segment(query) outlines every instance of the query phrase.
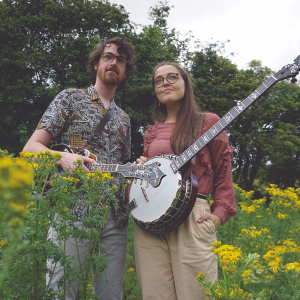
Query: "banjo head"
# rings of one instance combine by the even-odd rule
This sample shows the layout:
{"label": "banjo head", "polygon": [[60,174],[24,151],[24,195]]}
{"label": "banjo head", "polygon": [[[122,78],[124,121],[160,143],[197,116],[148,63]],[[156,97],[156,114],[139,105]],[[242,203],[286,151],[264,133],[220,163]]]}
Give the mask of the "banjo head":
{"label": "banjo head", "polygon": [[181,181],[181,175],[178,171],[174,174],[169,164],[172,162],[172,156],[167,156],[163,157],[162,156],[158,157],[155,157],[148,160],[143,164],[146,165],[152,163],[157,162],[162,172],[167,175],[161,180],[160,186],[154,187],[148,184],[143,180],[133,180],[129,193],[129,202],[135,200],[136,205],[130,212],[134,219],[143,222],[154,222],[160,218],[161,216],[165,214],[172,204],[178,192],[179,184],[180,179]]}

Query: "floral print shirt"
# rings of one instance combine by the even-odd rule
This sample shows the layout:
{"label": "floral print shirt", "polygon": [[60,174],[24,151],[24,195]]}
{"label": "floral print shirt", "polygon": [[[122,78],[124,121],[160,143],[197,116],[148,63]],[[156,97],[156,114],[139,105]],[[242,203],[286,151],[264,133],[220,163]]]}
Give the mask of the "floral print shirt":
{"label": "floral print shirt", "polygon": [[[77,149],[86,148],[97,156],[98,163],[107,164],[122,164],[124,160],[129,160],[131,151],[131,131],[130,120],[127,114],[115,104],[114,98],[112,100],[109,108],[113,108],[113,112],[98,138],[89,142],[92,134],[96,127],[107,111],[93,86],[85,90],[72,88],[61,91],[55,98],[49,106],[42,117],[36,129],[47,129],[53,136],[54,140],[58,143],[62,143]],[[125,211],[119,208],[114,207],[117,220],[118,227],[122,227],[128,224],[128,217]],[[73,212],[81,221],[88,213],[88,206],[80,204],[73,208]],[[122,178],[120,174],[113,173],[113,180],[112,184],[118,186],[117,198],[122,200]]]}

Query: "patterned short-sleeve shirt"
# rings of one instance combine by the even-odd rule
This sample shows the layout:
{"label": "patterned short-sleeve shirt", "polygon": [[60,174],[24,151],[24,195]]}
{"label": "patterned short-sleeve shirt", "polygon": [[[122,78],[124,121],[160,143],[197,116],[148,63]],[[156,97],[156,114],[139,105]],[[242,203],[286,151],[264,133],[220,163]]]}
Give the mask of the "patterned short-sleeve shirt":
{"label": "patterned short-sleeve shirt", "polygon": [[[72,88],[61,91],[55,98],[49,106],[42,117],[36,129],[46,129],[52,134],[57,143],[62,143],[78,149],[85,147],[96,155],[99,163],[110,164],[120,164],[125,160],[130,160],[131,138],[131,133],[130,120],[127,114],[115,104],[114,98],[112,100],[109,108],[113,108],[113,113],[100,134],[97,139],[93,139],[90,143],[91,136],[97,126],[107,111],[93,86],[91,86],[86,90],[76,89]],[[127,221],[127,214],[118,208],[115,211],[119,228],[124,226]],[[122,197],[122,179],[120,174],[112,174],[114,179],[112,184],[116,185],[119,189],[116,195],[119,199]],[[84,216],[88,214],[88,207],[82,205],[73,209],[73,213],[81,220]]]}

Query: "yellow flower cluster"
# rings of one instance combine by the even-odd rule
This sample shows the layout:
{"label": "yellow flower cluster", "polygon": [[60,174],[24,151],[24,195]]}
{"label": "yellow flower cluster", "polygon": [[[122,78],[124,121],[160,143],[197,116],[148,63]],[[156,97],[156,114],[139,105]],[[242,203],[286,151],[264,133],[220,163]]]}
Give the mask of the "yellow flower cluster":
{"label": "yellow flower cluster", "polygon": [[265,203],[266,201],[266,197],[263,197],[263,198],[256,200],[251,201],[256,205],[260,205]]}
{"label": "yellow flower cluster", "polygon": [[22,189],[28,187],[32,184],[33,178],[33,174],[31,165],[27,163],[24,159],[20,158],[14,159],[10,157],[4,157],[0,159],[0,179],[1,177],[0,186],[0,192],[8,189],[11,190],[18,189]]}
{"label": "yellow flower cluster", "polygon": [[98,182],[107,180],[111,180],[113,179],[110,173],[104,173],[100,170],[98,170],[92,173],[87,173],[86,175],[88,180],[92,181],[96,181]]}
{"label": "yellow flower cluster", "polygon": [[280,213],[281,212],[278,212],[277,217],[279,219],[284,219],[289,218],[289,215]]}
{"label": "yellow flower cluster", "polygon": [[200,282],[202,282],[205,278],[205,274],[203,273],[199,273],[196,277],[196,279]]}
{"label": "yellow flower cluster", "polygon": [[14,158],[8,156],[0,158],[0,193],[1,219],[6,220],[9,227],[14,228],[20,227],[23,223],[23,219],[27,215],[29,211],[26,207],[26,201],[29,199],[30,195],[26,193],[24,193],[24,189],[30,187],[33,181],[33,173],[31,165],[22,158]]}
{"label": "yellow flower cluster", "polygon": [[8,245],[8,241],[2,240],[0,242],[0,247],[3,247]]}
{"label": "yellow flower cluster", "polygon": [[269,230],[265,228],[263,228],[259,231],[256,230],[256,227],[250,227],[252,228],[249,228],[253,230],[243,229],[242,230],[240,235],[239,233],[239,236],[248,235],[246,236],[256,237],[264,235],[267,235],[269,232]]}
{"label": "yellow flower cluster", "polygon": [[29,211],[28,210],[24,204],[18,204],[11,202],[10,204],[9,202],[9,207],[16,213],[22,217],[26,217],[26,215],[27,215]]}
{"label": "yellow flower cluster", "polygon": [[258,205],[252,205],[248,206],[246,203],[242,202],[240,203],[241,211],[245,211],[247,214],[251,214],[251,213],[256,211],[256,210],[260,208],[260,206]]}
{"label": "yellow flower cluster", "polygon": [[300,266],[299,262],[295,262],[293,263],[289,263],[285,265],[285,268],[286,272],[293,270],[297,273],[300,273]]}
{"label": "yellow flower cluster", "polygon": [[59,159],[63,156],[59,153],[51,153],[50,150],[46,150],[46,151],[39,152],[35,152],[31,153],[26,151],[20,152],[20,156],[26,158],[49,158]]}
{"label": "yellow flower cluster", "polygon": [[[285,254],[286,253],[295,253],[299,254],[300,253],[300,249],[299,244],[294,241],[291,239],[287,239],[285,240],[279,241],[277,246],[276,246],[271,250],[266,253],[263,257],[268,263],[268,265],[273,272],[273,273],[277,274],[280,267],[280,263],[282,262],[281,256]],[[291,264],[286,264],[286,270],[291,270],[291,268],[293,268]],[[300,270],[300,269],[298,269],[297,261],[295,265],[294,264],[295,270]],[[282,244],[284,245],[279,245]]]}
{"label": "yellow flower cluster", "polygon": [[136,270],[134,268],[130,268],[129,270],[128,268],[126,272],[134,272]]}
{"label": "yellow flower cluster", "polygon": [[60,178],[64,179],[63,180],[75,183],[81,181],[77,178],[71,177],[64,177],[66,176]]}
{"label": "yellow flower cluster", "polygon": [[245,299],[247,297],[248,293],[249,292],[244,292],[244,290],[239,287],[236,284],[234,289],[231,289],[230,294],[230,298],[237,298],[234,296],[238,295],[242,296],[242,299]]}
{"label": "yellow flower cluster", "polygon": [[273,272],[273,273],[277,274],[280,266],[281,259],[277,256],[275,256],[273,261],[272,259],[268,264],[268,265]]}
{"label": "yellow flower cluster", "polygon": [[232,245],[222,245],[221,247],[221,243],[222,242],[218,241],[214,243],[213,242],[213,247],[212,252],[216,254],[218,256],[220,265],[223,269],[224,271],[228,271],[232,274],[236,269],[236,263],[240,260],[242,256],[242,252],[240,248],[235,247]]}
{"label": "yellow flower cluster", "polygon": [[286,209],[290,209],[294,211],[299,211],[300,209],[300,201],[299,197],[300,193],[300,188],[297,189],[289,187],[287,189],[283,190],[279,189],[277,185],[271,184],[269,188],[265,188],[271,196],[272,200],[270,207],[278,206],[283,209],[286,208]]}
{"label": "yellow flower cluster", "polygon": [[215,289],[215,294],[220,298],[222,298],[224,296],[224,292],[223,294],[222,290],[218,284]]}
{"label": "yellow flower cluster", "polygon": [[247,200],[251,200],[254,193],[254,191],[248,191],[248,192],[242,189],[236,184],[234,184],[234,186],[236,190],[242,198],[245,198]]}
{"label": "yellow flower cluster", "polygon": [[247,269],[249,270],[245,270],[242,274],[242,277],[245,284],[249,283],[248,282],[248,278],[250,277],[252,272],[251,269]]}

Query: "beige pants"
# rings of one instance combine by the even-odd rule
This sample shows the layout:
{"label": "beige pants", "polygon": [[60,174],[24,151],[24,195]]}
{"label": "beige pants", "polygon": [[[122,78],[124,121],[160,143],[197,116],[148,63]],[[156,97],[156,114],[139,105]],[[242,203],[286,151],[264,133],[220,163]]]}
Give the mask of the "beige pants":
{"label": "beige pants", "polygon": [[186,221],[178,228],[170,233],[157,235],[143,230],[136,225],[134,242],[135,248],[135,259],[137,272],[144,300],[193,300],[206,299],[204,292],[199,290],[200,286],[195,277],[201,272],[206,274],[206,280],[216,281],[217,277],[217,257],[211,250],[211,244],[216,241],[215,225],[209,220],[202,223],[197,223],[197,219],[203,215],[210,212],[210,208],[206,200],[198,198],[190,215]]}

